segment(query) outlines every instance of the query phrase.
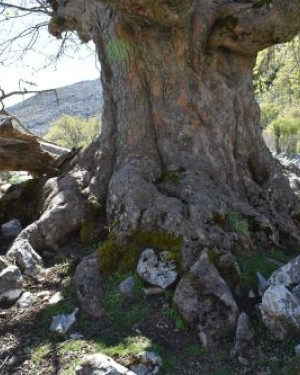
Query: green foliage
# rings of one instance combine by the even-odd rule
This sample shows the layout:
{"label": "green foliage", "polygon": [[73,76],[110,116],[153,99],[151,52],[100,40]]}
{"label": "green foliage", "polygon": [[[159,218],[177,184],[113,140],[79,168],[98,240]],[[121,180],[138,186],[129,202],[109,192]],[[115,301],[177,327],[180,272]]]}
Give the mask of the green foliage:
{"label": "green foliage", "polygon": [[279,143],[280,149],[286,153],[289,154],[295,153],[299,151],[298,147],[300,139],[300,117],[296,118],[290,117],[278,117],[270,123],[266,129],[266,132],[275,136],[275,138]]}
{"label": "green foliage", "polygon": [[[292,42],[274,46],[259,53],[254,71],[254,86],[256,91],[256,95],[261,108],[261,124],[264,129],[269,128],[265,135],[266,141],[269,147],[277,152],[298,152],[300,148],[298,143],[299,139],[300,97],[300,67],[299,63],[300,59],[300,38],[296,37]],[[280,135],[280,144],[275,137],[276,132],[282,126],[286,131]],[[294,133],[295,123],[297,121],[298,131]],[[257,2],[263,4],[265,0]]]}
{"label": "green foliage", "polygon": [[249,234],[249,230],[247,221],[241,217],[241,216],[238,212],[234,211],[230,211],[227,215],[226,220],[227,218],[227,223],[230,229],[238,234]]}
{"label": "green foliage", "polygon": [[157,231],[148,232],[140,231],[135,231],[126,243],[120,243],[113,231],[110,233],[104,243],[99,246],[98,253],[99,253],[100,269],[107,275],[117,273],[117,272],[122,273],[135,269],[142,250],[148,247],[150,247],[157,251],[170,251],[171,255],[171,260],[174,260],[178,265],[180,264],[182,243],[182,238],[168,233]]}
{"label": "green foliage", "polygon": [[84,118],[74,117],[67,115],[63,115],[54,123],[52,125],[49,131],[44,138],[49,141],[50,141],[67,148],[78,147],[82,147],[86,146],[93,141],[96,136],[100,133],[101,127],[101,123],[99,118]]}
{"label": "green foliage", "polygon": [[245,285],[250,289],[255,289],[257,285],[257,281],[256,272],[260,271],[265,278],[270,277],[273,272],[279,267],[267,259],[266,253],[262,251],[257,250],[246,254],[239,254],[235,257],[240,268]]}
{"label": "green foliage", "polygon": [[125,244],[121,244],[117,239],[114,233],[112,231],[104,242],[98,249],[99,257],[99,265],[104,274],[108,275],[113,274],[118,272],[121,273],[127,272],[135,268],[139,258],[141,250],[139,248],[135,243],[131,242]]}
{"label": "green foliage", "polygon": [[84,246],[88,246],[92,244],[93,240],[94,223],[93,223],[89,221],[83,223],[80,229],[79,234],[81,242]]}
{"label": "green foliage", "polygon": [[[110,318],[114,328],[118,328],[123,330],[130,329],[133,325],[142,320],[148,315],[148,310],[144,300],[143,299],[142,288],[144,285],[142,280],[136,275],[132,273],[112,276],[105,280],[104,289],[103,307],[106,313]],[[135,276],[136,283],[135,290],[136,298],[131,304],[127,298],[122,295],[119,288],[119,284],[128,277],[133,275]]]}
{"label": "green foliage", "polygon": [[289,262],[292,258],[292,256],[290,256],[286,255],[283,251],[279,249],[274,248],[270,250],[270,258],[274,259],[284,264]]}
{"label": "green foliage", "polygon": [[163,314],[166,316],[170,317],[174,322],[176,329],[183,331],[187,331],[188,330],[188,326],[179,314],[175,308],[171,307],[168,307],[164,309]]}

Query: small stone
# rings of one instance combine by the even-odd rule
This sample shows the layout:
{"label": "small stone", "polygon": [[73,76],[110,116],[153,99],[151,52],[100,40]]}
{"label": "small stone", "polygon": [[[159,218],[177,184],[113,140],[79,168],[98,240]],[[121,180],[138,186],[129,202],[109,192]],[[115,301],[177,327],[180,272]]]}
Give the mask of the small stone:
{"label": "small stone", "polygon": [[135,277],[131,276],[129,277],[120,283],[119,288],[122,294],[126,297],[130,299],[133,299],[135,296],[135,289],[136,281]]}
{"label": "small stone", "polygon": [[55,331],[59,333],[66,333],[71,326],[76,320],[76,313],[80,310],[76,307],[73,312],[70,314],[60,314],[53,317],[52,322],[50,328],[51,331]]}
{"label": "small stone", "polygon": [[84,335],[78,332],[73,332],[75,333],[70,334],[70,338],[75,340],[80,339],[81,339],[85,336]]}
{"label": "small stone", "polygon": [[11,260],[16,262],[16,263],[24,274],[29,276],[33,276],[37,275],[41,268],[43,263],[41,257],[35,251],[27,240],[20,240],[15,242],[10,249],[7,254],[7,258]]}
{"label": "small stone", "polygon": [[31,306],[33,301],[33,297],[31,293],[29,292],[24,292],[18,301],[18,304],[20,308],[27,308]]}
{"label": "small stone", "polygon": [[65,298],[62,294],[61,292],[58,292],[54,294],[49,300],[49,304],[56,304],[64,300]]}
{"label": "small stone", "polygon": [[153,249],[147,249],[142,252],[138,263],[137,270],[140,277],[147,282],[152,285],[160,287],[165,289],[176,281],[178,273],[173,262],[167,262],[159,260]]}
{"label": "small stone", "polygon": [[294,346],[296,347],[294,348],[296,356],[300,357],[300,344],[296,345],[298,346]]}
{"label": "small stone", "polygon": [[244,312],[242,312],[239,316],[237,324],[235,342],[235,344],[231,354],[233,357],[239,354],[241,354],[245,352],[248,348],[249,347],[254,336],[254,331],[252,326],[250,322],[249,316]]}
{"label": "small stone", "polygon": [[18,236],[21,232],[22,230],[22,226],[19,220],[17,219],[13,219],[8,222],[3,224],[2,224],[1,228],[2,230],[3,236],[9,238],[14,238]]}

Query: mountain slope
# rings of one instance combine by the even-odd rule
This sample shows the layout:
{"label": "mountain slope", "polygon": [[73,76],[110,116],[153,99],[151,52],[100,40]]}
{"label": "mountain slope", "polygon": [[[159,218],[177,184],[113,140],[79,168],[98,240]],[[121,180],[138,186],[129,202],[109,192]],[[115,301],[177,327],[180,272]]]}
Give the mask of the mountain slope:
{"label": "mountain slope", "polygon": [[26,128],[38,135],[43,135],[47,133],[50,125],[62,115],[66,114],[79,117],[88,117],[100,115],[102,111],[103,100],[102,96],[100,79],[89,81],[83,81],[56,89],[56,92],[46,92],[35,95],[15,105],[8,108],[8,112],[18,117]]}

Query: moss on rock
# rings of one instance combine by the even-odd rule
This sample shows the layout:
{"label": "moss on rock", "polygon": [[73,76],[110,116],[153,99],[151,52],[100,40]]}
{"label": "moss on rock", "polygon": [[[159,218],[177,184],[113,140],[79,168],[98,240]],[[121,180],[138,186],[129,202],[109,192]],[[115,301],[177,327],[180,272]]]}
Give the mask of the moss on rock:
{"label": "moss on rock", "polygon": [[132,235],[125,244],[121,243],[114,232],[111,232],[103,244],[98,248],[100,268],[104,274],[109,275],[117,272],[122,273],[132,270],[136,267],[141,253],[145,248],[150,247],[158,251],[169,251],[171,255],[171,259],[180,265],[182,242],[182,237],[178,237],[171,234],[159,231],[146,232],[137,230]]}

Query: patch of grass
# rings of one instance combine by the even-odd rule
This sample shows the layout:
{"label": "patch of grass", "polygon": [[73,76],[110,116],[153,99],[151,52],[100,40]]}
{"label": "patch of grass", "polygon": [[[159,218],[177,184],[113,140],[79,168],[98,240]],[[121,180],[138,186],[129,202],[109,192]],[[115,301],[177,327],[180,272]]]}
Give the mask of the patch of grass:
{"label": "patch of grass", "polygon": [[190,342],[186,349],[186,353],[188,357],[196,357],[198,358],[203,356],[207,354],[207,349],[201,345],[199,339],[194,338],[196,337],[191,337]]}
{"label": "patch of grass", "polygon": [[112,357],[123,357],[132,354],[137,354],[143,351],[148,349],[152,344],[148,338],[144,336],[129,336],[117,343],[112,345],[107,341],[109,340],[101,339],[93,343],[93,347],[95,350]]}
{"label": "patch of grass", "polygon": [[47,306],[44,310],[42,310],[37,321],[37,329],[39,333],[39,339],[49,340],[49,339],[53,340],[61,338],[66,335],[55,332],[50,331],[50,327],[53,317],[60,314],[70,314],[74,310],[74,306],[69,300],[64,300],[55,305],[51,305]]}
{"label": "patch of grass", "polygon": [[73,340],[71,341],[67,341],[61,344],[59,349],[59,353],[62,355],[65,355],[69,353],[70,352],[80,352],[86,345],[85,341],[83,340]]}
{"label": "patch of grass", "polygon": [[283,251],[279,249],[274,248],[270,250],[270,257],[280,262],[285,264],[285,263],[289,262],[292,258],[284,253]]}
{"label": "patch of grass", "polygon": [[30,357],[31,355],[31,360],[36,366],[40,366],[40,365],[43,361],[45,356],[49,354],[51,350],[51,345],[50,343],[46,343],[38,346],[31,350]]}
{"label": "patch of grass", "polygon": [[249,229],[247,221],[244,219],[242,217],[238,212],[234,211],[229,211],[226,218],[227,222],[228,225],[230,229],[238,234],[245,234],[243,235],[249,234]]}
{"label": "patch of grass", "polygon": [[246,287],[254,289],[257,285],[257,281],[256,272],[259,270],[266,279],[271,276],[272,273],[278,268],[275,264],[271,262],[266,258],[266,254],[262,251],[256,250],[252,252],[245,254],[237,254],[236,259],[241,271],[244,282]]}
{"label": "patch of grass", "polygon": [[133,275],[131,272],[124,275],[118,275],[110,277],[107,279],[104,285],[104,290],[103,307],[106,313],[111,318],[113,327],[118,327],[125,330],[129,328],[134,324],[144,319],[148,313],[148,307],[144,300],[144,297],[142,293],[142,288],[144,285],[143,281],[135,274],[136,284],[135,288],[136,296],[135,301],[130,301],[125,297],[122,294],[119,289],[120,282]]}
{"label": "patch of grass", "polygon": [[223,366],[218,368],[213,371],[213,375],[233,375],[232,369],[227,367],[226,367]]}
{"label": "patch of grass", "polygon": [[187,331],[188,330],[188,326],[176,310],[176,309],[172,307],[167,307],[169,308],[164,309],[163,314],[166,316],[170,317],[173,321],[175,325],[176,329],[183,331]]}

